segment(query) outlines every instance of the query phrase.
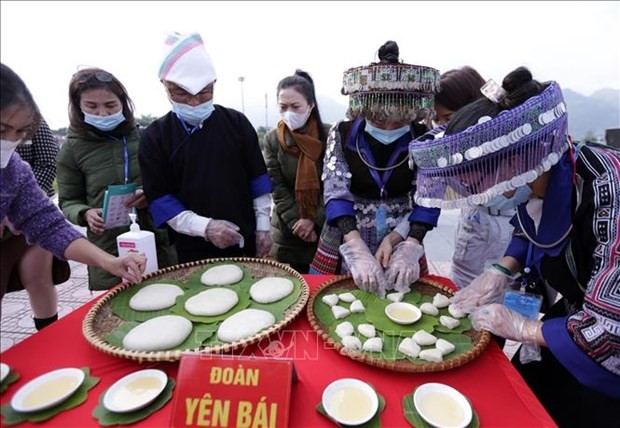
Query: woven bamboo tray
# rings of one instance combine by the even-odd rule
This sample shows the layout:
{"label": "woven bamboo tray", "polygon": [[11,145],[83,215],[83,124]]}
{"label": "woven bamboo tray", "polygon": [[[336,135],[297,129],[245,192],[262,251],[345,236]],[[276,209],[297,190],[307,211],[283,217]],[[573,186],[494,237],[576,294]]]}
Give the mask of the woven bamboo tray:
{"label": "woven bamboo tray", "polygon": [[179,360],[184,352],[194,352],[214,354],[230,353],[244,348],[255,343],[285,327],[302,311],[309,298],[309,289],[306,281],[298,272],[286,265],[270,260],[251,258],[219,258],[181,264],[159,270],[145,276],[144,280],[155,279],[184,281],[194,272],[211,264],[224,262],[244,265],[256,279],[268,276],[291,276],[297,278],[301,285],[301,293],[297,301],[286,310],[282,320],[253,336],[240,341],[209,347],[201,347],[182,350],[160,351],[134,351],[111,345],[103,338],[124,321],[113,314],[110,303],[117,294],[134,285],[130,284],[120,284],[112,289],[92,307],[84,318],[82,328],[83,334],[89,343],[97,349],[107,354],[119,357],[142,362],[175,361]]}
{"label": "woven bamboo tray", "polygon": [[[446,360],[436,363],[431,362],[421,363],[415,363],[406,359],[396,360],[387,360],[358,351],[345,348],[340,342],[333,339],[329,334],[328,327],[315,316],[314,310],[315,300],[321,303],[321,298],[327,294],[331,294],[332,290],[354,290],[358,289],[350,275],[335,278],[323,284],[311,296],[307,306],[307,316],[311,325],[320,337],[331,347],[343,355],[365,364],[389,370],[403,372],[435,372],[449,370],[463,365],[477,358],[487,346],[490,340],[490,332],[484,331],[478,332],[472,329],[463,333],[472,339],[473,349],[452,358],[446,355]],[[425,279],[420,279],[411,287],[423,295],[433,296],[438,292],[450,297],[454,294],[451,289],[437,282]],[[345,317],[341,321],[346,321]]]}

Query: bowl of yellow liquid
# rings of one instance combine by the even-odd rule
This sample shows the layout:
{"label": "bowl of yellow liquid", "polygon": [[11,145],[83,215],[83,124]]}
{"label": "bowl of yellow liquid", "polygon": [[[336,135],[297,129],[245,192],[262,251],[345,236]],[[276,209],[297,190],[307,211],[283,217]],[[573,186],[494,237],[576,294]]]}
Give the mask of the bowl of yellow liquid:
{"label": "bowl of yellow liquid", "polygon": [[64,368],[52,371],[38,377],[30,381],[20,388],[11,399],[11,406],[15,411],[22,412],[31,412],[45,410],[58,404],[68,398],[78,389],[85,379],[85,375],[82,370],[75,368]]}
{"label": "bowl of yellow liquid", "polygon": [[335,381],[328,385],[323,392],[322,399],[322,405],[326,412],[331,418],[339,423],[347,425],[360,425],[366,423],[376,414],[379,405],[378,396],[371,386],[361,380],[350,378],[344,378]]}
{"label": "bowl of yellow liquid", "polygon": [[406,325],[413,324],[421,318],[422,314],[419,308],[412,304],[407,303],[403,302],[397,302],[389,304],[385,307],[385,313],[388,318],[394,322],[402,325]]}
{"label": "bowl of yellow liquid", "polygon": [[126,413],[135,411],[143,408],[154,401],[163,391],[168,381],[168,377],[163,371],[155,369],[147,369],[132,373],[122,378],[112,385],[104,395],[102,403],[104,408],[111,412],[118,413]]}
{"label": "bowl of yellow liquid", "polygon": [[447,385],[438,383],[427,383],[420,386],[415,390],[413,398],[415,408],[423,419],[434,427],[441,428],[464,428],[471,422],[473,414],[472,408],[465,396],[455,389]]}

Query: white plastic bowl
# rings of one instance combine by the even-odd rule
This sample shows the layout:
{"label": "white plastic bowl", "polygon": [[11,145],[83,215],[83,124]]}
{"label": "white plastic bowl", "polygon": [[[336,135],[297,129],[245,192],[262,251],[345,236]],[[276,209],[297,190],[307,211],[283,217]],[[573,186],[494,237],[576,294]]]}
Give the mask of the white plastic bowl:
{"label": "white plastic bowl", "polygon": [[403,325],[407,325],[412,324],[416,322],[421,318],[422,314],[419,308],[412,304],[404,302],[396,302],[390,304],[386,306],[385,311],[386,316],[395,323]]}
{"label": "white plastic bowl", "polygon": [[44,374],[30,381],[20,388],[11,399],[11,407],[18,412],[29,412],[40,411],[55,406],[71,396],[80,386],[86,377],[82,370],[75,368],[62,368]]}
{"label": "white plastic bowl", "polygon": [[360,425],[366,423],[376,414],[379,405],[379,401],[376,393],[371,386],[361,380],[350,378],[344,378],[335,381],[328,385],[323,392],[322,397],[322,405],[326,412],[331,418],[339,423],[349,425]]}
{"label": "white plastic bowl", "polygon": [[465,396],[455,389],[447,385],[438,383],[427,383],[420,386],[415,390],[413,398],[415,408],[424,420],[435,427],[442,428],[464,428],[471,422],[473,414],[472,408]]}
{"label": "white plastic bowl", "polygon": [[108,411],[116,413],[126,413],[138,410],[153,402],[163,391],[168,381],[168,377],[163,371],[155,369],[147,369],[132,373],[120,379],[109,388],[103,398],[102,404]]}
{"label": "white plastic bowl", "polygon": [[3,382],[10,372],[10,368],[7,364],[3,363],[0,362],[0,382]]}

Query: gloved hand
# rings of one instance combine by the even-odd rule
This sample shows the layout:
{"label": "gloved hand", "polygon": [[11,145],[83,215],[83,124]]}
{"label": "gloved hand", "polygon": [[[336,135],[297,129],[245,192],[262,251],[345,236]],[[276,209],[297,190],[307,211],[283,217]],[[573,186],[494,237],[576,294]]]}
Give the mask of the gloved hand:
{"label": "gloved hand", "polygon": [[542,325],[540,321],[526,318],[520,314],[498,303],[493,303],[476,309],[470,315],[473,327],[477,330],[487,330],[498,336],[519,342],[532,343],[538,343],[542,342],[542,338],[540,330]]}
{"label": "gloved hand", "polygon": [[353,238],[339,247],[340,252],[349,268],[353,277],[354,282],[360,289],[374,293],[383,298],[385,297],[387,282],[382,268],[376,258],[373,256],[365,242],[360,238]]}
{"label": "gloved hand", "polygon": [[502,272],[497,268],[492,266],[472,281],[470,285],[456,292],[450,300],[455,307],[462,312],[469,313],[480,306],[497,301],[510,287],[513,277]]}
{"label": "gloved hand", "polygon": [[411,240],[407,240],[396,245],[387,269],[385,273],[389,287],[393,283],[395,291],[405,293],[410,291],[410,285],[414,282],[419,279],[420,273],[420,268],[419,259],[424,255],[424,248],[419,244]]}
{"label": "gloved hand", "polygon": [[222,249],[239,244],[240,247],[243,247],[244,239],[242,235],[237,232],[241,229],[235,224],[226,220],[211,219],[208,224],[205,234],[206,239],[218,248]]}
{"label": "gloved hand", "polygon": [[256,231],[256,258],[268,258],[269,254],[273,242],[269,231]]}

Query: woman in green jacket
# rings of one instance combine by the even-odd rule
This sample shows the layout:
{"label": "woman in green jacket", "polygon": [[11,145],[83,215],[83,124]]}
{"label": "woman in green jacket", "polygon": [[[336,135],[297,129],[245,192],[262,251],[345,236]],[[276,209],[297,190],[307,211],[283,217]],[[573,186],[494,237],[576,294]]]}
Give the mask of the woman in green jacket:
{"label": "woman in green jacket", "polygon": [[263,147],[267,168],[274,188],[273,197],[275,205],[271,218],[273,241],[272,255],[278,261],[289,264],[300,273],[307,273],[317,247],[318,239],[325,217],[320,174],[327,135],[330,126],[322,123],[316,99],[313,81],[307,73],[297,69],[294,75],[286,77],[279,82],[277,89],[278,106],[281,118],[276,128],[266,135]]}
{"label": "woman in green jacket", "polygon": [[[158,257],[158,267],[162,268],[176,263],[176,256],[168,240],[167,229],[155,230],[147,208],[148,203],[141,187],[141,178],[137,155],[140,136],[134,119],[133,104],[121,82],[108,72],[97,68],[79,70],[72,78],[69,87],[69,113],[70,125],[66,141],[60,149],[57,165],[57,178],[60,207],[68,220],[77,225],[86,227],[88,240],[103,250],[117,256],[116,236],[129,231],[128,225],[106,229],[102,215],[102,210],[105,192],[109,185],[136,183],[138,187],[132,199],[127,202],[127,206],[136,209],[141,229],[155,232]],[[95,267],[89,267],[89,289],[94,290],[108,289],[119,283],[121,279]]]}

